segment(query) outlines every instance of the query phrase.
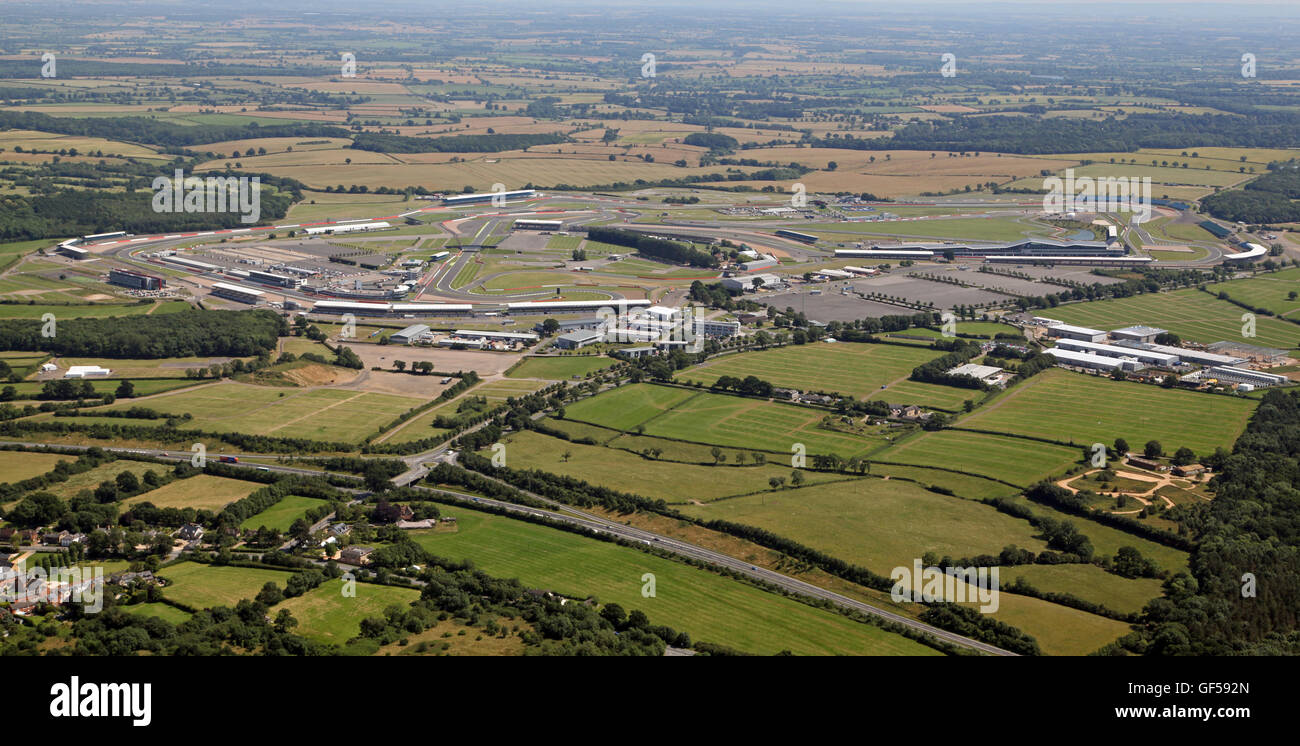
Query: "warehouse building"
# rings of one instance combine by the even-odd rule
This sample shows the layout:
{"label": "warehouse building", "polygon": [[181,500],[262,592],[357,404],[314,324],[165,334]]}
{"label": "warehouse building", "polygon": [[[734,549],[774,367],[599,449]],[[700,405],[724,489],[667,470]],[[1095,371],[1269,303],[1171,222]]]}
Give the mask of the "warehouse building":
{"label": "warehouse building", "polygon": [[1100,330],[1066,324],[1055,324],[1047,328],[1047,334],[1052,337],[1077,340],[1098,343],[1103,342],[1107,337],[1107,332]]}
{"label": "warehouse building", "polygon": [[780,276],[772,274],[759,274],[722,278],[721,283],[723,288],[730,291],[747,292],[756,291],[759,287],[771,288],[784,286],[785,280]]}
{"label": "warehouse building", "polygon": [[211,285],[211,293],[217,296],[249,304],[257,304],[266,298],[264,292],[247,287],[221,282],[216,282]]}
{"label": "warehouse building", "polygon": [[431,330],[429,326],[424,324],[414,324],[394,333],[389,337],[389,341],[394,344],[409,344],[426,338],[426,335],[431,335]]}
{"label": "warehouse building", "polygon": [[968,363],[946,371],[947,375],[959,376],[963,375],[972,377],[984,383],[991,385],[1000,385],[1006,380],[1005,370],[999,367]]}
{"label": "warehouse building", "polygon": [[746,272],[752,272],[762,269],[766,269],[777,266],[779,263],[776,258],[769,256],[764,256],[761,258],[745,262],[739,265],[740,270]]}
{"label": "warehouse building", "polygon": [[76,378],[99,377],[107,376],[111,374],[111,369],[103,368],[97,365],[73,365],[65,372],[64,377],[69,379]]}
{"label": "warehouse building", "polygon": [[652,306],[646,309],[647,315],[654,319],[662,321],[670,321],[679,317],[681,313],[681,309],[661,306]]}
{"label": "warehouse building", "polygon": [[1212,352],[1220,354],[1232,354],[1241,356],[1252,362],[1272,364],[1280,364],[1288,358],[1290,353],[1286,350],[1265,347],[1230,341],[1221,341],[1208,345],[1208,349]]}
{"label": "warehouse building", "polygon": [[833,281],[836,280],[853,279],[855,275],[847,270],[827,269],[816,271],[815,274]]}
{"label": "warehouse building", "polygon": [[601,342],[605,336],[602,332],[595,330],[581,330],[559,335],[556,339],[555,346],[561,349],[580,349],[587,346]]}
{"label": "warehouse building", "polygon": [[1125,340],[1148,343],[1153,342],[1155,338],[1161,334],[1167,333],[1167,330],[1143,325],[1136,325],[1114,330],[1109,335],[1115,340]]}
{"label": "warehouse building", "polygon": [[1194,364],[1206,366],[1215,365],[1235,365],[1246,362],[1245,358],[1212,353],[1200,350],[1195,350],[1173,346],[1136,342],[1125,340],[1119,340],[1114,343],[1121,347],[1175,355],[1184,363]]}
{"label": "warehouse building", "polygon": [[1142,364],[1138,361],[1098,355],[1091,353],[1063,349],[1058,347],[1045,350],[1046,354],[1056,357],[1059,365],[1106,371],[1113,371],[1117,369],[1128,371],[1134,371],[1142,369]]}
{"label": "warehouse building", "polygon": [[128,270],[116,269],[111,269],[109,273],[109,282],[116,285],[145,290],[161,290],[166,284],[165,279],[152,275]]}
{"label": "warehouse building", "polygon": [[[576,330],[589,329],[596,329],[605,324],[607,320],[599,317],[590,317],[581,319],[565,320],[558,321],[558,330],[563,333]],[[545,326],[543,322],[538,322],[533,326],[534,331],[539,334],[545,332]]]}
{"label": "warehouse building", "polygon": [[1202,378],[1211,377],[1224,382],[1240,384],[1247,384],[1257,387],[1266,387],[1291,384],[1291,380],[1285,376],[1242,368],[1226,366],[1213,366],[1205,370],[1202,374]]}
{"label": "warehouse building", "polygon": [[1168,368],[1178,365],[1180,358],[1174,354],[1161,353],[1121,346],[1095,343],[1071,339],[1059,339],[1056,346],[1063,349],[1089,353],[1108,357],[1129,358],[1135,359],[1149,365]]}
{"label": "warehouse building", "polygon": [[510,341],[531,344],[535,343],[540,339],[536,333],[521,332],[485,331],[477,330],[459,329],[454,332],[455,336],[466,338],[479,338],[491,341]]}

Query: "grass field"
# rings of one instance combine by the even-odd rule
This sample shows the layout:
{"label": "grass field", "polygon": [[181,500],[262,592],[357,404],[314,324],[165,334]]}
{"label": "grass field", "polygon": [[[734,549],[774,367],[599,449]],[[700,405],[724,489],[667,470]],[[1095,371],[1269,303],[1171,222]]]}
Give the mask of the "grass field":
{"label": "grass field", "polygon": [[722,519],[763,528],[884,575],[895,566],[908,566],[927,551],[956,558],[996,553],[1009,543],[1038,552],[1047,547],[1029,523],[1001,513],[989,506],[955,497],[937,494],[910,482],[870,478],[800,488],[725,500],[705,505],[690,505],[680,508],[684,513],[706,519]]}
{"label": "grass field", "polygon": [[862,437],[819,429],[818,425],[828,413],[810,408],[712,393],[635,383],[576,403],[565,411],[569,419],[625,430],[642,427],[647,435],[749,449],[791,453],[795,443],[802,443],[807,454],[836,453],[846,458],[864,453],[875,442]]}
{"label": "grass field", "polygon": [[1081,450],[1047,443],[982,433],[943,430],[935,432],[922,432],[889,448],[871,453],[872,460],[958,469],[1025,487],[1043,477],[1063,471],[1081,458]]}
{"label": "grass field", "polygon": [[796,388],[805,391],[832,391],[864,399],[880,390],[881,385],[893,384],[907,377],[914,368],[943,354],[930,349],[878,344],[837,343],[826,344],[792,345],[780,348],[722,356],[698,366],[679,371],[678,378],[712,385],[721,376],[743,377],[753,375],[779,386]]}
{"label": "grass field", "polygon": [[564,356],[562,357],[527,357],[519,366],[506,373],[509,378],[532,378],[552,380],[566,380],[576,376],[584,376],[590,373],[610,367],[618,362],[610,358],[595,356]]}
{"label": "grass field", "polygon": [[[432,553],[448,558],[472,558],[478,568],[494,576],[518,578],[523,584],[581,598],[594,593],[602,603],[617,602],[626,609],[642,609],[654,624],[664,624],[688,633],[693,640],[719,642],[751,653],[772,654],[786,649],[802,655],[931,655],[933,650],[902,637],[705,571],[628,548],[541,526],[458,508],[458,533],[411,532],[413,538]],[[656,581],[656,596],[650,599],[641,596],[643,574],[652,572]]]}
{"label": "grass field", "polygon": [[1254,400],[1213,395],[1128,382],[1052,369],[1039,374],[956,424],[965,427],[1034,436],[1085,445],[1097,442],[1109,444],[1122,437],[1137,451],[1149,440],[1158,440],[1170,454],[1183,445],[1200,454],[1209,454],[1218,446],[1229,448],[1243,430],[1256,404]]}
{"label": "grass field", "polygon": [[217,606],[233,606],[240,600],[253,598],[267,582],[273,582],[282,587],[291,573],[264,569],[223,566],[212,566],[188,562],[159,570],[158,575],[172,582],[164,591],[164,595],[168,598],[199,609]]}
{"label": "grass field", "polygon": [[[787,465],[747,466],[743,467],[707,466],[650,460],[621,449],[572,443],[534,432],[522,432],[505,438],[507,465],[512,468],[539,469],[552,473],[570,476],[613,489],[677,503],[694,500],[707,501],[731,495],[741,495],[770,489],[769,479],[780,476],[789,479],[792,469]],[[839,475],[805,472],[805,478],[811,483],[844,478]],[[728,463],[735,462],[733,453],[728,456]],[[571,456],[564,460],[565,452]]]}
{"label": "grass field", "polygon": [[100,482],[115,479],[120,472],[129,471],[139,477],[149,470],[161,473],[168,471],[168,467],[164,465],[125,460],[117,460],[96,467],[86,472],[74,475],[65,481],[49,485],[42,491],[48,491],[65,500],[76,495],[82,490],[94,490]]}
{"label": "grass field", "polygon": [[341,592],[342,579],[330,580],[301,596],[288,599],[273,607],[270,613],[274,616],[281,609],[287,609],[299,623],[296,632],[304,637],[321,643],[342,645],[359,633],[361,621],[368,617],[383,616],[384,609],[393,605],[406,607],[419,598],[419,590],[362,583],[356,583],[356,597],[345,597]]}
{"label": "grass field", "polygon": [[1067,323],[1108,330],[1135,324],[1146,324],[1169,330],[1187,340],[1209,344],[1218,341],[1239,341],[1257,345],[1289,349],[1300,346],[1300,326],[1266,316],[1257,316],[1255,338],[1242,337],[1244,309],[1196,289],[1185,289],[1171,292],[1146,294],[1113,300],[1065,304],[1051,310],[1051,317]]}
{"label": "grass field", "polygon": [[34,453],[15,451],[0,451],[0,483],[9,483],[21,481],[47,473],[60,461],[75,461],[77,456],[43,453]]}
{"label": "grass field", "polygon": [[[1124,613],[1139,612],[1148,601],[1161,595],[1161,581],[1153,578],[1128,579],[1108,572],[1092,564],[1071,564],[1067,565],[1027,565],[1002,568],[1001,581],[1008,585],[1018,577],[1024,577],[1028,583],[1039,590],[1072,594],[1085,600],[1106,605],[1110,609]],[[1090,526],[1084,526],[1080,529],[1087,533]]]}
{"label": "grass field", "polygon": [[33,304],[0,304],[0,318],[39,319],[46,313],[53,313],[56,319],[97,318],[176,312],[191,307],[186,301],[161,301],[138,304],[49,305]]}
{"label": "grass field", "polygon": [[985,395],[983,391],[908,380],[892,383],[886,388],[877,390],[867,398],[876,401],[882,401],[892,404],[911,404],[954,412],[960,412],[966,399],[978,401]]}
{"label": "grass field", "polygon": [[273,529],[282,532],[287,532],[294,521],[302,517],[308,510],[325,504],[325,500],[290,495],[285,497],[267,509],[244,520],[239,526],[244,529],[255,530],[262,527]]}
{"label": "grass field", "polygon": [[[218,432],[234,432],[331,441],[356,442],[404,412],[422,403],[421,399],[405,396],[334,389],[289,390],[232,383],[221,383],[154,399],[150,405],[157,409],[177,414],[188,413],[194,415],[189,427]],[[113,409],[130,408],[134,404],[127,401],[111,405]]]}
{"label": "grass field", "polygon": [[1300,310],[1300,295],[1293,299],[1288,297],[1289,293],[1300,293],[1300,268],[1293,268],[1273,273],[1261,273],[1250,279],[1236,280],[1208,286],[1213,293],[1224,292],[1233,299],[1258,308],[1265,308],[1276,314],[1294,318],[1296,310]]}
{"label": "grass field", "polygon": [[176,480],[162,487],[133,497],[124,502],[129,505],[148,501],[160,508],[189,508],[219,511],[227,505],[245,497],[264,486],[259,483],[202,474],[190,478]]}

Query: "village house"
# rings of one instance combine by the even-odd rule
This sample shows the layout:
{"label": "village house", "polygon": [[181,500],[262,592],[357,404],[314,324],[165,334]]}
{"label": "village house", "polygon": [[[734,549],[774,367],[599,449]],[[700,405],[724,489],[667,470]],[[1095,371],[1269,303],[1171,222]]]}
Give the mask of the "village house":
{"label": "village house", "polygon": [[369,564],[369,555],[373,553],[374,549],[370,547],[360,546],[351,546],[342,550],[340,554],[340,561],[348,564],[360,566]]}

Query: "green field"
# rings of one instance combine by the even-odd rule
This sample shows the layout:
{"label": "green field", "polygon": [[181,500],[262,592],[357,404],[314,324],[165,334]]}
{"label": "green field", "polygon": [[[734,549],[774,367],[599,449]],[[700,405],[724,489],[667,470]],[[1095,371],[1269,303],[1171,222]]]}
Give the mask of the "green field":
{"label": "green field", "polygon": [[1025,487],[1042,478],[1063,471],[1081,458],[1081,450],[1024,439],[952,430],[919,433],[889,448],[871,453],[871,458],[880,461],[957,469]]}
{"label": "green field", "polygon": [[264,486],[259,483],[202,474],[185,479],[179,479],[159,488],[133,497],[124,502],[128,505],[147,501],[160,508],[189,508],[219,511],[227,505],[245,497]]}
{"label": "green field", "polygon": [[1211,453],[1217,447],[1229,448],[1241,433],[1257,402],[1249,399],[1220,396],[1073,373],[1054,368],[1035,376],[995,401],[956,423],[960,427],[1012,433],[1069,442],[1084,446],[1097,442],[1109,445],[1117,438],[1123,438],[1137,451],[1151,439],[1158,440],[1169,455],[1183,445],[1202,455]]}
{"label": "green field", "polygon": [[712,393],[634,383],[579,402],[566,409],[566,418],[629,431],[641,425],[647,435],[756,450],[791,453],[795,443],[802,443],[807,454],[836,453],[846,458],[862,454],[876,442],[862,437],[820,429],[818,425],[829,413],[810,408]]}
{"label": "green field", "polygon": [[[411,532],[413,538],[433,554],[456,559],[471,558],[482,571],[501,577],[516,577],[525,585],[582,598],[594,593],[601,603],[615,602],[627,609],[641,609],[654,624],[665,624],[688,633],[694,641],[717,642],[752,653],[771,654],[787,649],[800,655],[931,655],[933,650],[889,632],[674,561],[562,531],[458,508],[458,533]],[[656,595],[652,599],[641,596],[644,573],[655,575]]]}
{"label": "green field", "polygon": [[[254,386],[235,383],[220,383],[153,399],[150,404],[153,408],[175,414],[190,413],[194,418],[186,427],[217,432],[233,432],[330,441],[357,442],[402,413],[422,403],[421,399],[406,396],[322,388],[301,390]],[[128,400],[112,405],[111,409],[126,409],[135,405]]]}
{"label": "green field", "polygon": [[300,622],[295,631],[304,637],[321,643],[342,645],[359,634],[361,621],[366,618],[383,616],[385,607],[396,605],[406,608],[419,597],[419,590],[357,582],[355,597],[344,596],[341,591],[342,579],[333,579],[300,596],[285,600],[271,609],[271,616],[278,614],[280,609],[286,609]]}
{"label": "green field", "polygon": [[[1002,568],[1000,581],[1005,585],[1009,585],[1018,577],[1022,577],[1036,589],[1053,592],[1067,593],[1094,603],[1104,604],[1110,609],[1124,613],[1138,613],[1147,602],[1161,595],[1161,580],[1152,578],[1129,579],[1107,572],[1099,567],[1089,564],[1070,564],[1066,565],[1026,565]],[[1080,526],[1082,531],[1090,535],[1091,523]]]}
{"label": "green field", "polygon": [[[572,443],[528,430],[505,438],[507,465],[512,468],[537,469],[582,479],[590,483],[617,490],[678,503],[694,500],[707,501],[732,495],[742,495],[771,489],[769,479],[776,477],[790,478],[792,470],[788,465],[770,464],[763,466],[706,466],[648,459],[624,450]],[[811,483],[844,478],[840,475],[805,472],[804,477]],[[734,463],[735,456],[733,452],[726,463]]]}
{"label": "green field", "polygon": [[220,606],[232,607],[240,600],[253,598],[267,582],[274,582],[282,588],[289,576],[288,572],[261,569],[224,566],[212,566],[188,562],[161,569],[157,574],[172,583],[164,589],[164,595],[168,598],[198,609]]}
{"label": "green field", "polygon": [[241,529],[256,530],[262,527],[273,529],[282,532],[287,532],[294,521],[304,516],[307,511],[325,504],[325,500],[290,495],[283,498],[278,502],[265,510],[246,519],[240,524]]}
{"label": "green field", "polygon": [[711,385],[723,375],[743,378],[751,374],[778,386],[796,388],[803,391],[831,391],[864,399],[880,391],[882,385],[898,383],[909,375],[912,369],[937,357],[942,353],[924,348],[879,344],[838,343],[826,344],[792,345],[780,348],[722,356],[698,366],[679,371],[678,379]]}
{"label": "green field", "polygon": [[997,553],[1009,543],[1038,552],[1047,548],[1031,524],[974,501],[933,493],[911,482],[867,478],[724,500],[705,505],[686,505],[680,511],[704,519],[719,519],[760,527],[884,575],[895,566],[910,566],[913,560],[930,551],[955,558]]}
{"label": "green field", "polygon": [[0,451],[0,483],[9,483],[16,482],[42,475],[52,470],[59,461],[66,461],[71,462],[76,460],[76,455],[65,455],[46,453],[33,453],[18,451]]}
{"label": "green field", "polygon": [[1300,326],[1265,316],[1257,316],[1255,338],[1242,337],[1244,309],[1194,288],[1170,292],[1144,294],[1121,299],[1065,304],[1052,309],[1050,315],[1067,323],[1108,330],[1135,324],[1145,324],[1169,330],[1187,340],[1208,344],[1219,341],[1237,341],[1256,345],[1290,349],[1300,346]]}
{"label": "green field", "polygon": [[610,367],[618,362],[610,358],[595,356],[564,356],[560,357],[526,357],[520,365],[511,369],[506,375],[511,378],[532,378],[552,380],[567,380],[575,376],[582,377],[590,373]]}
{"label": "green field", "polygon": [[1291,292],[1300,293],[1300,267],[1271,273],[1261,273],[1252,278],[1211,285],[1209,288],[1213,293],[1224,292],[1232,299],[1254,307],[1267,309],[1281,316],[1295,317],[1295,311],[1300,310],[1300,294],[1294,300],[1288,297]]}

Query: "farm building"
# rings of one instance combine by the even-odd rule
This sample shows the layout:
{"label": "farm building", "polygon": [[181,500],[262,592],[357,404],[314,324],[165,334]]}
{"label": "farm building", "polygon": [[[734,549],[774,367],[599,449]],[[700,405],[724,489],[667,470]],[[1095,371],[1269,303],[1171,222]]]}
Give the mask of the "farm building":
{"label": "farm building", "polygon": [[1052,337],[1099,343],[1104,341],[1107,337],[1107,332],[1100,330],[1066,324],[1055,324],[1047,327],[1047,334]]}

